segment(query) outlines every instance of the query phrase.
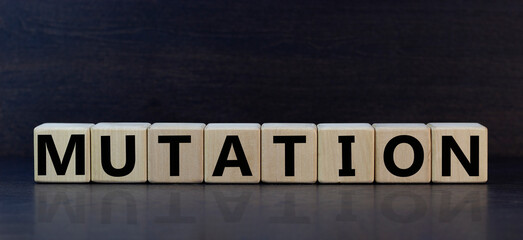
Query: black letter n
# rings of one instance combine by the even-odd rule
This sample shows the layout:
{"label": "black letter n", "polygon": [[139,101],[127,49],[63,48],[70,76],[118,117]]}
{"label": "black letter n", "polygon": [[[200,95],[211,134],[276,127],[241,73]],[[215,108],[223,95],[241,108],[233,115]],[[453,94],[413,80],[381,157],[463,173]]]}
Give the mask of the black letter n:
{"label": "black letter n", "polygon": [[81,134],[77,135],[71,135],[62,160],[61,160],[59,156],[55,145],[51,135],[38,135],[37,142],[37,146],[38,150],[37,155],[38,175],[46,175],[46,149],[48,149],[51,160],[56,171],[57,175],[65,175],[68,166],[74,149],[76,149],[76,156],[75,154],[76,162],[76,175],[85,175],[85,135]]}
{"label": "black letter n", "polygon": [[470,136],[470,162],[462,151],[455,140],[452,136],[442,136],[442,176],[451,176],[451,152],[453,152],[469,176],[479,176],[479,136]]}

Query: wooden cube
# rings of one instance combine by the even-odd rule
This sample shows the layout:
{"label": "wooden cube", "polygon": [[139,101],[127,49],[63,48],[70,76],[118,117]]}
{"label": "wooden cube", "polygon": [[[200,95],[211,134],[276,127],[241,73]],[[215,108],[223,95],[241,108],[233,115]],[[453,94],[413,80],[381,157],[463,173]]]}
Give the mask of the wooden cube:
{"label": "wooden cube", "polygon": [[147,130],[150,125],[149,123],[99,123],[91,128],[91,160],[92,182],[99,182],[115,183],[119,182],[147,182]]}
{"label": "wooden cube", "polygon": [[359,124],[320,124],[317,126],[318,130],[318,181],[321,183],[372,183],[374,180],[374,129],[370,124],[364,123]]}
{"label": "wooden cube", "polygon": [[247,123],[243,124],[239,123],[223,124],[216,123],[212,124],[208,124],[205,129],[205,182],[214,183],[258,183],[260,180],[260,125],[256,123],[251,124]]}
{"label": "wooden cube", "polygon": [[317,129],[315,124],[285,123],[266,123],[261,126],[262,136],[262,159],[261,163],[262,167],[262,181],[268,183],[315,183],[317,180]]}
{"label": "wooden cube", "polygon": [[148,181],[152,183],[201,183],[203,180],[203,137],[205,124],[201,123],[156,123],[151,125],[148,131],[148,166],[147,170]]}
{"label": "wooden cube", "polygon": [[488,169],[488,137],[487,128],[477,123],[430,123],[427,125],[431,128],[432,136],[432,181],[438,183],[483,183],[487,181]]}
{"label": "wooden cube", "polygon": [[431,181],[431,149],[430,128],[424,124],[409,123],[401,123],[397,124],[373,124],[375,131],[375,168],[375,180],[379,183],[427,183]]}
{"label": "wooden cube", "polygon": [[34,128],[34,178],[35,182],[89,182],[91,178],[90,169],[90,129],[94,124],[74,123],[45,123]]}

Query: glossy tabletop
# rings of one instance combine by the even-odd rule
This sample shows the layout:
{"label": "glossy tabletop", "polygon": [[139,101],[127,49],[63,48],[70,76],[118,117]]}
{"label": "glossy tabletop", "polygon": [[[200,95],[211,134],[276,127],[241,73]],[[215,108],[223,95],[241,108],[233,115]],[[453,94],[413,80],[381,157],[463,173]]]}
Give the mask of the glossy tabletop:
{"label": "glossy tabletop", "polygon": [[385,184],[341,185],[310,184],[304,185],[273,185],[265,184],[243,185],[186,184],[37,184],[33,182],[32,159],[19,159],[2,159],[4,164],[0,172],[0,239],[95,239],[99,238],[124,239],[279,239],[387,238],[482,239],[488,238],[503,239],[521,239],[523,235],[523,187],[521,177],[523,173],[521,159],[491,159],[488,184],[432,184],[398,185]]}

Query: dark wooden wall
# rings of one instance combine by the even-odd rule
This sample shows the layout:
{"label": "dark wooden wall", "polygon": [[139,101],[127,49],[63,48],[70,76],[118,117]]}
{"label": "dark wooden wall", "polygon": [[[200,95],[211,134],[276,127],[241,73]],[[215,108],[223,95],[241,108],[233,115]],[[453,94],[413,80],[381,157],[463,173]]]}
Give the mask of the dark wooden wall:
{"label": "dark wooden wall", "polygon": [[32,129],[42,122],[161,121],[217,122],[401,122],[468,121],[479,122],[489,127],[490,156],[523,156],[523,2],[519,1],[271,1],[209,1],[65,0],[1,1],[0,6],[0,156],[32,156]]}

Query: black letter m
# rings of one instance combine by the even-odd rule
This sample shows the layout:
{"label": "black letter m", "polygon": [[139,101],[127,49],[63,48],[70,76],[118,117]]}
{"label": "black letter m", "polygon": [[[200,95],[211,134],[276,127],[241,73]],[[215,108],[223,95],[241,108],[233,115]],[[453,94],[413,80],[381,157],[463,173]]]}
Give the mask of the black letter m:
{"label": "black letter m", "polygon": [[38,135],[37,143],[38,153],[37,158],[38,170],[38,175],[46,175],[46,149],[48,149],[51,160],[56,171],[57,175],[65,175],[68,166],[74,149],[76,148],[76,175],[85,175],[85,135],[80,134],[78,135],[71,135],[62,160],[61,160],[59,156],[55,145],[51,135]]}

